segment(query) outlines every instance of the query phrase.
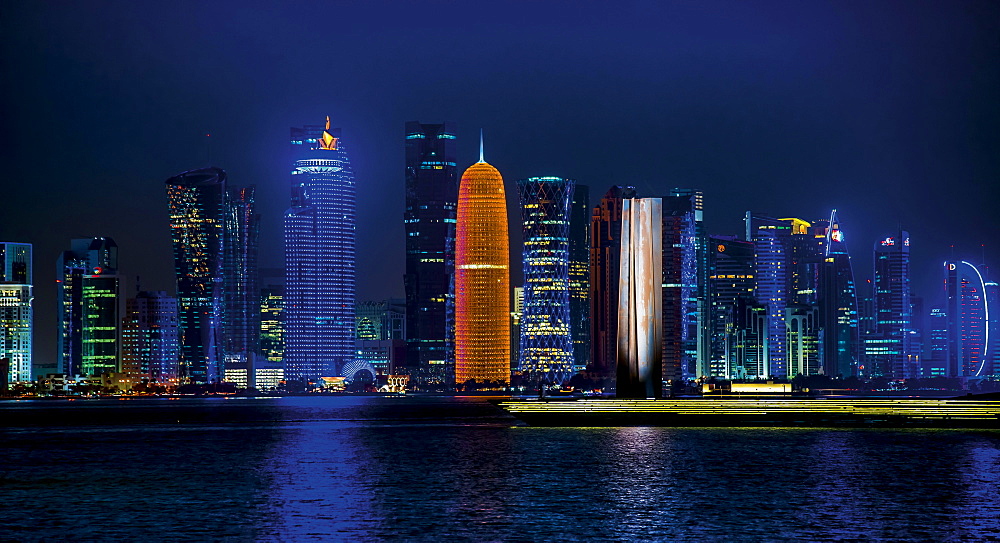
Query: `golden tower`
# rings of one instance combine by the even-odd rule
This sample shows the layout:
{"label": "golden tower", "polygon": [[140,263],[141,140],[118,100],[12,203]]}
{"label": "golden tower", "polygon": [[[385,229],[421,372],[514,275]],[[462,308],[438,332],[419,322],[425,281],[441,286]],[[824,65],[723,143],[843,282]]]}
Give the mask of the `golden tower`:
{"label": "golden tower", "polygon": [[457,216],[455,267],[455,383],[462,384],[469,380],[508,382],[510,373],[509,246],[506,202],[503,180],[499,172],[482,159],[482,144],[480,161],[466,169],[460,181]]}

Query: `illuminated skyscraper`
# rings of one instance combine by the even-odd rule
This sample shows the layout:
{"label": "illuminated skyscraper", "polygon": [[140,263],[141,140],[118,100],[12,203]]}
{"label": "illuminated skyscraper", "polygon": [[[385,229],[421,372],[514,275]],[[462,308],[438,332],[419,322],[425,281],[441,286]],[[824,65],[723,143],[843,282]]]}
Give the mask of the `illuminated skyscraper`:
{"label": "illuminated skyscraper", "polygon": [[32,380],[33,284],[32,245],[27,243],[0,242],[0,359],[9,359],[7,383]]}
{"label": "illuminated skyscraper", "polygon": [[147,378],[156,383],[176,383],[178,376],[180,353],[180,330],[177,312],[177,299],[162,291],[139,291],[135,297],[127,300],[122,335],[122,358],[121,371],[130,375]]}
{"label": "illuminated skyscraper", "polygon": [[331,129],[328,117],[325,126],[307,126],[291,129],[291,146],[293,158],[291,207],[285,213],[284,225],[286,260],[286,279],[284,305],[285,325],[285,376],[292,380],[310,381],[326,376],[335,376],[354,356],[354,332],[356,221],[356,191],[353,171],[338,129]]}
{"label": "illuminated skyscraper", "polygon": [[997,282],[985,281],[987,307],[989,311],[987,326],[987,331],[989,339],[987,343],[986,364],[984,372],[988,371],[991,376],[995,379],[1000,377],[1000,286]]}
{"label": "illuminated skyscraper", "polygon": [[[709,375],[727,378],[732,377],[745,378],[749,375],[759,376],[760,363],[754,362],[748,370],[742,359],[737,364],[730,355],[728,339],[738,332],[738,324],[746,321],[738,316],[737,311],[739,300],[744,300],[744,305],[753,299],[754,277],[754,248],[753,243],[737,239],[733,236],[710,236],[708,240],[709,250],[709,296],[708,311],[709,325],[711,332],[709,343]],[[737,373],[736,369],[741,367],[742,371]]]}
{"label": "illuminated skyscraper", "polygon": [[260,313],[260,346],[262,355],[270,362],[282,362],[284,353],[284,326],[283,303],[283,287],[276,285],[271,285],[261,290]]}
{"label": "illuminated skyscraper", "polygon": [[702,277],[704,240],[701,219],[701,192],[688,189],[675,189],[670,197],[662,198],[662,262],[663,376],[664,380],[693,379],[710,374],[706,364],[700,364],[704,357],[698,356],[702,350],[699,345],[703,321],[702,310],[704,306]]}
{"label": "illuminated skyscraper", "polygon": [[857,292],[851,262],[843,232],[840,225],[836,210],[833,210],[826,231],[823,262],[819,270],[819,285],[818,302],[820,313],[820,325],[823,331],[820,345],[823,373],[832,377],[858,375],[860,337]]}
{"label": "illuminated skyscraper", "polygon": [[245,365],[251,354],[259,353],[260,302],[257,278],[259,223],[260,219],[257,213],[254,195],[255,187],[251,186],[243,188],[228,188],[225,223],[224,308],[224,349],[227,359]]}
{"label": "illuminated skyscraper", "polygon": [[874,291],[873,302],[875,332],[865,339],[865,376],[881,376],[894,379],[905,379],[919,377],[919,352],[911,347],[911,304],[909,252],[910,248],[909,233],[901,230],[895,235],[876,242],[874,249]]}
{"label": "illuminated skyscraper", "polygon": [[505,194],[502,176],[496,169],[484,161],[481,150],[480,161],[468,168],[462,175],[458,198],[455,282],[455,345],[456,357],[455,380],[458,385],[470,380],[508,382],[510,377],[510,328],[509,241]]}
{"label": "illuminated skyscraper", "polygon": [[777,377],[786,377],[786,346],[785,308],[789,301],[791,236],[793,227],[786,221],[746,212],[746,239],[753,242],[755,250],[755,296],[758,302],[768,308],[768,334],[769,366],[770,375]]}
{"label": "illuminated skyscraper", "polygon": [[226,173],[218,168],[206,168],[185,172],[166,181],[177,287],[178,314],[181,331],[180,377],[191,382],[202,383],[215,382],[221,378],[224,301],[224,258],[226,203]]}
{"label": "illuminated skyscraper", "polygon": [[82,348],[81,373],[93,376],[120,371],[120,325],[121,321],[120,306],[120,280],[116,268],[107,268],[97,265],[89,273],[82,276],[82,300],[81,338]]}
{"label": "illuminated skyscraper", "polygon": [[[86,282],[88,294],[109,294],[107,287],[111,286],[113,291],[117,293],[118,246],[111,238],[97,237],[71,240],[71,249],[62,253],[57,261],[57,293],[60,345],[58,371],[70,375],[85,373],[83,366],[84,347],[83,326],[85,306],[94,304],[96,300],[84,300],[84,286]],[[89,337],[86,341],[92,351],[94,347],[108,347],[109,354],[117,348],[117,333],[118,297],[115,293],[112,300],[96,301],[97,305],[113,313],[104,316],[105,325],[100,325],[95,321],[96,313],[89,317],[91,324],[88,331],[97,333],[97,337]],[[100,327],[114,326],[114,337],[110,335],[111,330],[95,330]]]}
{"label": "illuminated skyscraper", "polygon": [[425,379],[443,382],[451,382],[455,355],[452,351],[455,228],[458,188],[455,129],[451,123],[433,124],[407,122],[405,127],[406,173],[406,195],[404,219],[406,254],[404,284],[406,294],[407,366]]}
{"label": "illuminated skyscraper", "polygon": [[657,398],[662,396],[662,275],[662,206],[660,198],[623,200],[620,258],[617,351],[617,383],[616,396],[620,398]]}
{"label": "illuminated skyscraper", "polygon": [[612,376],[616,370],[617,356],[619,282],[623,199],[636,197],[634,187],[612,186],[602,198],[599,204],[593,208],[590,233],[590,256],[591,278],[590,282],[591,354],[590,370],[605,376]]}
{"label": "illuminated skyscraper", "polygon": [[523,231],[523,251],[524,295],[523,310],[520,320],[519,370],[525,375],[540,378],[553,383],[571,378],[574,369],[573,345],[570,327],[569,246],[571,203],[575,185],[574,181],[557,177],[535,177],[518,181]]}
{"label": "illuminated skyscraper", "polygon": [[570,308],[570,330],[573,346],[574,371],[583,371],[590,365],[591,351],[590,300],[590,229],[591,211],[589,203],[589,186],[577,183],[571,201],[569,232],[569,278]]}
{"label": "illuminated skyscraper", "polygon": [[988,303],[986,284],[980,271],[971,263],[964,261],[951,261],[945,263],[945,291],[947,303],[947,371],[949,377],[987,377],[993,373],[989,363],[990,331],[989,323],[993,309]]}

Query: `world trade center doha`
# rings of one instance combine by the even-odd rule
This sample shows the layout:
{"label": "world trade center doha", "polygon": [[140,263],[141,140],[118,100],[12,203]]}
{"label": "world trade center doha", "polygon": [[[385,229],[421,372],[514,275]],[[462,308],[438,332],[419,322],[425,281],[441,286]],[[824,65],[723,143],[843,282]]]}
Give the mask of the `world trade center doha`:
{"label": "world trade center doha", "polygon": [[328,116],[325,125],[291,128],[291,206],[285,213],[284,224],[286,279],[285,315],[286,321],[285,349],[286,379],[307,381],[337,375],[341,368],[352,360],[354,351],[356,222],[356,191],[354,174],[338,129],[331,129]]}

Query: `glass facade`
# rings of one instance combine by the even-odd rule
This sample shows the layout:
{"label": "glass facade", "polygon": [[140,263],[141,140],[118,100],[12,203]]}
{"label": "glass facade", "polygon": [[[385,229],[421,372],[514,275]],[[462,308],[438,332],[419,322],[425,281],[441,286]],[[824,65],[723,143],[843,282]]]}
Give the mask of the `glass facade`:
{"label": "glass facade", "polygon": [[[732,236],[710,236],[708,240],[709,250],[709,295],[708,312],[709,326],[711,333],[709,341],[709,374],[713,376],[746,378],[748,370],[741,357],[736,357],[730,352],[728,338],[739,330],[737,325],[740,320],[736,314],[739,300],[752,300],[754,284],[754,245],[750,242],[739,240]],[[760,375],[759,363],[754,362],[749,370],[754,377]]]}
{"label": "glass facade", "polygon": [[818,299],[822,330],[821,355],[823,373],[830,376],[857,376],[859,372],[860,344],[858,303],[856,284],[843,230],[841,229],[836,210],[832,210],[825,237],[825,252],[819,272],[819,294]]}
{"label": "glass facade", "polygon": [[590,301],[589,297],[590,285],[590,224],[591,214],[588,186],[576,183],[571,200],[569,231],[569,265],[570,331],[573,344],[574,371],[583,371],[590,365],[591,349]]}
{"label": "glass facade", "polygon": [[184,380],[197,383],[217,382],[221,377],[224,304],[224,259],[226,204],[226,173],[217,167],[187,171],[167,180],[166,185],[175,268],[181,341],[180,376]]}
{"label": "glass facade", "polygon": [[356,228],[356,189],[354,175],[339,129],[331,129],[328,117],[325,126],[307,126],[291,129],[291,150],[293,158],[291,177],[292,194],[291,205],[284,218],[286,277],[284,304],[285,328],[285,377],[290,380],[316,382],[322,377],[334,377],[354,358],[354,335]]}
{"label": "glass facade", "polygon": [[32,380],[33,285],[32,244],[0,241],[0,359],[7,359],[9,365],[6,377],[7,383]]}
{"label": "glass facade", "polygon": [[463,173],[460,183],[457,217],[455,285],[455,382],[460,385],[472,379],[478,382],[510,382],[510,320],[509,243],[506,201],[503,180],[499,172],[481,159]]}
{"label": "glass facade", "polygon": [[987,377],[993,373],[989,362],[990,332],[989,323],[992,309],[988,303],[986,284],[981,273],[977,267],[967,261],[950,261],[944,263],[945,273],[945,289],[947,308],[947,369],[949,377]]}
{"label": "glass facade", "polygon": [[260,346],[262,355],[270,362],[282,362],[284,353],[284,338],[283,287],[276,285],[271,285],[261,290],[260,301]]}
{"label": "glass facade", "polygon": [[874,331],[865,341],[865,368],[860,371],[866,377],[884,377],[894,379],[907,379],[919,376],[919,351],[911,347],[911,320],[910,263],[909,259],[910,243],[909,234],[903,230],[874,244],[874,293],[873,297]]}
{"label": "glass facade", "polygon": [[792,226],[784,221],[747,212],[746,217],[746,239],[753,242],[755,253],[755,299],[768,309],[768,333],[769,369],[771,375],[781,378],[786,377],[786,343],[785,308],[789,302],[790,268],[789,264],[791,248],[790,239]]}
{"label": "glass facade", "polygon": [[534,177],[518,181],[521,210],[523,238],[522,266],[524,278],[523,305],[520,318],[519,371],[530,379],[541,379],[548,382],[561,382],[570,378],[574,372],[573,339],[571,334],[569,269],[571,201],[575,187],[574,181],[557,177]]}
{"label": "glass facade", "polygon": [[131,298],[126,301],[126,312],[122,333],[122,356],[121,371],[132,376],[146,378],[153,382],[159,383],[176,384],[178,380],[180,352],[180,330],[177,312],[177,299],[168,295],[163,291],[140,291],[135,298]]}
{"label": "glass facade", "polygon": [[600,375],[609,377],[616,372],[618,305],[623,199],[636,197],[634,187],[612,186],[592,210],[590,236],[590,261],[591,279],[590,283],[591,327],[591,360],[588,369]]}
{"label": "glass facade", "polygon": [[[116,273],[118,266],[118,245],[110,238],[97,237],[71,240],[71,249],[62,253],[57,261],[57,295],[60,347],[57,367],[59,372],[70,375],[84,374],[83,365],[84,341],[83,333],[84,306],[94,304],[84,300],[84,278],[89,275],[103,275],[107,280]],[[97,281],[90,281],[88,292],[103,296],[104,292]],[[101,340],[109,339],[104,331],[92,329],[101,336]],[[89,338],[92,349],[97,338]],[[103,304],[106,308],[111,309],[111,304]],[[91,321],[97,317],[91,316]]]}
{"label": "glass facade", "polygon": [[246,359],[252,354],[259,352],[260,306],[257,269],[259,228],[260,217],[257,213],[254,195],[256,187],[250,186],[243,188],[228,188],[225,223],[224,304],[224,349],[228,360],[233,354],[238,359]]}
{"label": "glass facade", "polygon": [[454,251],[458,184],[455,129],[453,123],[429,124],[408,121],[405,126],[405,182],[406,194],[404,220],[406,254],[404,284],[406,296],[407,367],[423,379],[440,382],[451,382],[454,369],[454,356],[452,343],[454,310]]}

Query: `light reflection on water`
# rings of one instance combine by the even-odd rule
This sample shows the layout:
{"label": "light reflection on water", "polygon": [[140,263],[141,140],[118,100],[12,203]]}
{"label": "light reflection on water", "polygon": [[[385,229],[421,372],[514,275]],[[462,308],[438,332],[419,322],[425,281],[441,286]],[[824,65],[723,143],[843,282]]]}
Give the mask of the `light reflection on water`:
{"label": "light reflection on water", "polygon": [[[142,401],[90,405],[90,423],[0,429],[0,539],[37,540],[51,538],[129,540],[438,540],[493,541],[580,540],[656,541],[867,540],[982,540],[1000,536],[1000,432],[723,428],[532,428],[517,426],[480,399],[346,397],[216,402],[180,401],[144,411]],[[222,410],[200,419],[183,410],[240,409],[239,415]],[[67,416],[49,403],[46,416]],[[167,424],[176,416],[189,423]],[[13,415],[0,406],[0,418]]]}

